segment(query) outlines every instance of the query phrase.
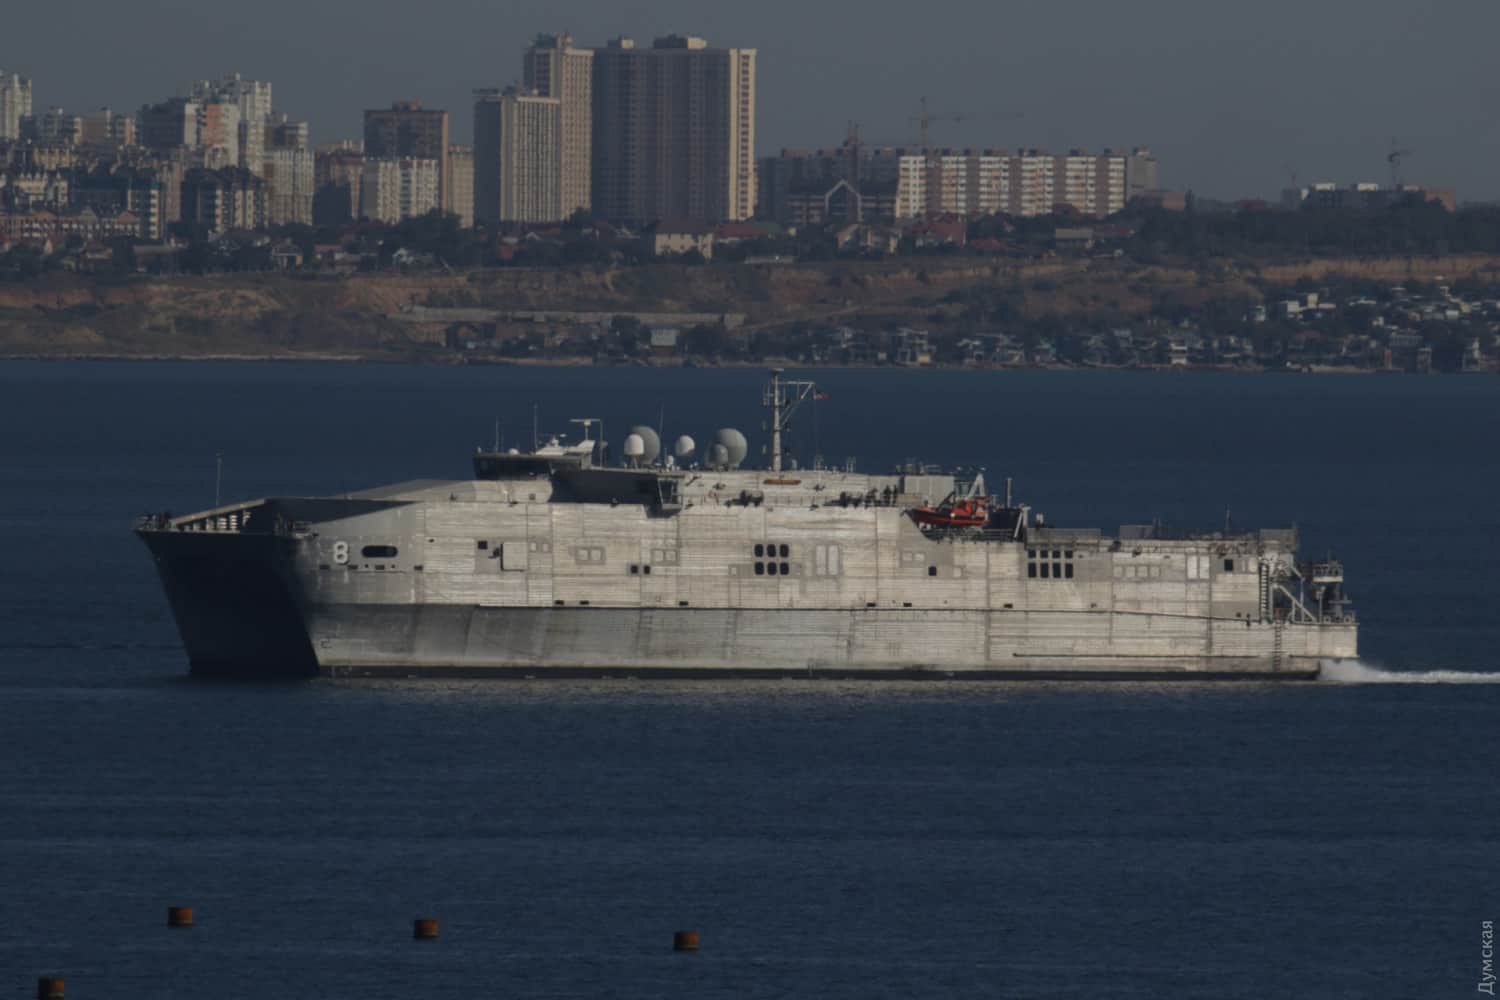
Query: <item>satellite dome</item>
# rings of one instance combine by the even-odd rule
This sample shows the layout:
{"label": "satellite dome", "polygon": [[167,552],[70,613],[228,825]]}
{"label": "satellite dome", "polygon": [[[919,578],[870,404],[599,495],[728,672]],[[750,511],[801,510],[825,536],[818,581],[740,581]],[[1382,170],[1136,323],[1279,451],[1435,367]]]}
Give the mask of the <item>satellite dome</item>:
{"label": "satellite dome", "polygon": [[661,452],[660,438],[655,430],[648,426],[641,425],[630,428],[629,434],[633,436],[639,436],[644,446],[644,451],[642,455],[642,464],[650,465],[656,461]]}
{"label": "satellite dome", "polygon": [[724,445],[716,443],[709,448],[707,459],[708,467],[715,469],[723,469],[729,466],[730,453]]}
{"label": "satellite dome", "polygon": [[693,438],[687,435],[683,435],[678,438],[674,444],[674,454],[680,463],[684,463],[692,456],[696,449],[696,444]]}
{"label": "satellite dome", "polygon": [[727,454],[727,467],[736,468],[743,462],[748,452],[748,444],[744,435],[736,429],[730,428],[724,428],[716,432],[715,439],[716,445],[723,446]]}
{"label": "satellite dome", "polygon": [[645,443],[639,434],[631,433],[624,440],[623,449],[624,455],[630,465],[637,465],[641,464],[646,451]]}

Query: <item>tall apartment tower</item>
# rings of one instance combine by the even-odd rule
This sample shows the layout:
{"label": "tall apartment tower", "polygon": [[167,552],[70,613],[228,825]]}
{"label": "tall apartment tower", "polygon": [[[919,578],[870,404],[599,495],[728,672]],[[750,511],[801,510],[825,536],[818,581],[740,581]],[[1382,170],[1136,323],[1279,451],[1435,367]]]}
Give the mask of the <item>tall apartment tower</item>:
{"label": "tall apartment tower", "polygon": [[473,195],[474,219],[479,222],[552,222],[564,218],[560,188],[561,100],[508,88],[504,90],[475,90],[473,168]]}
{"label": "tall apartment tower", "polygon": [[560,103],[560,127],[559,186],[562,213],[565,218],[580,210],[591,210],[592,130],[592,79],[594,54],[592,50],[575,48],[570,35],[563,33],[555,35],[540,35],[523,54],[523,81],[525,88],[542,97],[557,98]]}
{"label": "tall apartment tower", "polygon": [[238,110],[236,127],[237,133],[233,143],[237,153],[237,164],[260,177],[263,171],[264,125],[272,114],[272,85],[268,82],[248,80],[235,73],[216,81],[199,81],[193,84],[189,96],[201,105],[220,103],[232,105]]}
{"label": "tall apartment tower", "polygon": [[438,162],[439,206],[445,211],[451,211],[445,187],[447,170],[449,121],[447,111],[423,108],[419,101],[397,101],[388,109],[366,111],[364,117],[364,143],[366,156],[374,158],[397,157],[434,160]]}
{"label": "tall apartment tower", "polygon": [[593,209],[610,218],[644,221],[674,218],[714,221],[747,219],[753,214],[756,202],[755,135],[755,50],[710,48],[703,39],[673,35],[655,40],[651,49],[637,49],[630,39],[620,38],[595,51],[593,69]]}
{"label": "tall apartment tower", "polygon": [[30,79],[11,73],[0,71],[0,140],[19,138],[21,133],[21,119],[32,115],[32,84]]}
{"label": "tall apartment tower", "polygon": [[472,146],[450,145],[447,172],[445,183],[450,202],[449,211],[457,217],[460,228],[467,229],[474,227],[474,159]]}

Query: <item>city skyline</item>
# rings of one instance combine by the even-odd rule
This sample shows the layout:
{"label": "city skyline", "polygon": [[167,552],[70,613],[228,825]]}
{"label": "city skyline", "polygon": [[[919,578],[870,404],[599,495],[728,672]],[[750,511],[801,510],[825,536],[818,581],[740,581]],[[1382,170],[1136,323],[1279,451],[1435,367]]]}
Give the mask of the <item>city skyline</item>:
{"label": "city skyline", "polygon": [[704,35],[720,45],[759,49],[757,154],[835,144],[856,120],[870,142],[915,140],[919,97],[936,112],[967,112],[973,117],[933,124],[933,145],[1051,148],[1149,145],[1169,165],[1162,184],[1215,197],[1273,197],[1291,181],[1385,181],[1391,139],[1414,151],[1405,162],[1406,181],[1457,189],[1466,200],[1500,198],[1500,182],[1490,166],[1500,147],[1487,110],[1500,86],[1484,73],[1483,40],[1500,21],[1494,8],[1463,9],[1446,19],[1419,17],[1383,0],[1354,16],[1282,0],[1209,19],[1176,0],[1144,13],[1089,3],[1082,12],[1000,10],[954,2],[926,6],[921,21],[886,30],[867,15],[848,25],[838,13],[770,1],[749,10],[709,10],[662,2],[645,18],[588,1],[548,7],[522,3],[480,12],[438,0],[420,23],[401,23],[399,59],[383,54],[394,36],[379,8],[294,9],[282,0],[269,0],[250,13],[170,9],[170,22],[184,32],[210,31],[227,41],[215,48],[169,46],[149,60],[138,60],[143,19],[92,2],[81,5],[102,29],[82,39],[69,36],[55,13],[27,7],[12,18],[10,35],[28,40],[22,51],[0,51],[0,66],[32,78],[37,109],[58,105],[78,114],[106,105],[125,112],[231,70],[276,83],[278,107],[311,121],[315,143],[358,137],[362,110],[410,98],[451,113],[454,142],[470,143],[468,107],[472,90],[522,80],[522,52],[537,33],[567,31],[584,47],[600,46],[617,33],[643,39],[676,32]]}

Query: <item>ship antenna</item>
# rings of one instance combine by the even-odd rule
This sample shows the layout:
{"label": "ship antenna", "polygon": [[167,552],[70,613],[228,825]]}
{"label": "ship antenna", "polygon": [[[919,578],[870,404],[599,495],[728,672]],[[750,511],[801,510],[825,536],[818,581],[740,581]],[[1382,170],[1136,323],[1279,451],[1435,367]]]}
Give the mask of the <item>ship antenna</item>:
{"label": "ship antenna", "polygon": [[495,419],[494,451],[499,454],[501,443],[501,422],[498,416]]}
{"label": "ship antenna", "polygon": [[534,453],[538,449],[539,435],[538,429],[539,423],[539,411],[537,403],[533,403],[533,440],[532,449]]}
{"label": "ship antenna", "polygon": [[221,503],[222,458],[222,452],[216,451],[215,455],[216,463],[215,488],[215,494],[214,507],[218,508]]}

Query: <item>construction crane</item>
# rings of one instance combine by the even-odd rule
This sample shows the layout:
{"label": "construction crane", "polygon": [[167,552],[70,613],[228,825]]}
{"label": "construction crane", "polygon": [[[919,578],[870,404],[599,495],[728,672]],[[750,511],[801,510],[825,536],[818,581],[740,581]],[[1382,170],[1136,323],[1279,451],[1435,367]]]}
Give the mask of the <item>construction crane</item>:
{"label": "construction crane", "polygon": [[1398,188],[1402,184],[1401,163],[1404,158],[1413,154],[1414,150],[1407,148],[1400,148],[1395,137],[1391,137],[1390,150],[1386,157],[1390,172],[1392,189]]}
{"label": "construction crane", "polygon": [[977,114],[968,112],[931,112],[928,107],[928,98],[924,96],[919,99],[920,113],[907,119],[919,123],[920,147],[925,151],[931,148],[930,135],[931,124],[935,122],[958,122],[981,118],[1000,118],[1011,119],[1024,117],[1021,112],[1006,112]]}

